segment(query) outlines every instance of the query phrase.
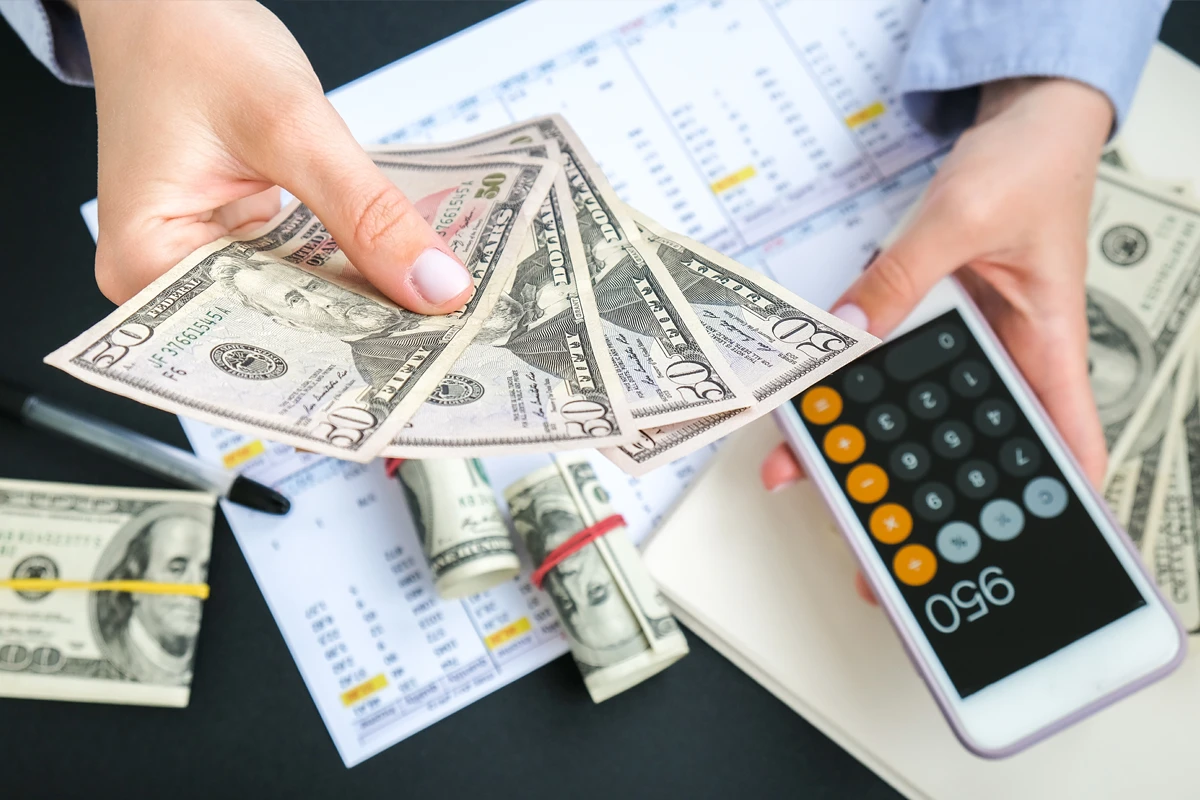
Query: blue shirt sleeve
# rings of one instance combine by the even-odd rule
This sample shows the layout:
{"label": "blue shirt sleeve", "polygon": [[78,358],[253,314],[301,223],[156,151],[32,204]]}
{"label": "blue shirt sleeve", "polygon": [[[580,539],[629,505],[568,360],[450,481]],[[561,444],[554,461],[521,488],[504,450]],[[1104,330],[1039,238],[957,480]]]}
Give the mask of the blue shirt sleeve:
{"label": "blue shirt sleeve", "polygon": [[0,0],[0,15],[5,18],[35,56],[58,78],[68,84],[86,86],[92,85],[92,70],[84,33],[78,16],[66,3],[53,0]]}
{"label": "blue shirt sleeve", "polygon": [[1093,87],[1107,95],[1115,111],[1114,132],[1125,120],[1142,71],[1170,0],[927,0],[902,64],[898,83],[907,111],[924,127],[940,133],[958,132],[973,123],[980,85],[999,79],[1025,77],[1057,77],[1074,79]]}

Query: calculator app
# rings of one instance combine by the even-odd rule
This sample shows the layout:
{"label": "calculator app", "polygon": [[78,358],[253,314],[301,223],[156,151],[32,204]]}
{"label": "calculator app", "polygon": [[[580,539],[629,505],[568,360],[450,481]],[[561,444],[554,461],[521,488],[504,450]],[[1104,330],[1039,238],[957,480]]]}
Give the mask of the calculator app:
{"label": "calculator app", "polygon": [[957,312],[953,310],[864,356],[792,401],[843,489],[960,695],[965,697],[1053,653],[1146,603]]}

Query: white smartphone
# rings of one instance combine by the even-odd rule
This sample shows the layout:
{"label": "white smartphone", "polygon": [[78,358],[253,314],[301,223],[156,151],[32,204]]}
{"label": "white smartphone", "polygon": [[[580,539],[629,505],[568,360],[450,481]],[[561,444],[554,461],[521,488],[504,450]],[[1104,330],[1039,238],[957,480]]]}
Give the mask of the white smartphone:
{"label": "white smartphone", "polygon": [[807,390],[776,412],[779,423],[843,528],[866,577],[960,741],[973,753],[994,758],[1010,755],[1170,672],[1181,662],[1187,646],[1183,629],[1157,590],[1128,539],[1082,472],[1000,343],[956,280],[943,280],[885,344]]}

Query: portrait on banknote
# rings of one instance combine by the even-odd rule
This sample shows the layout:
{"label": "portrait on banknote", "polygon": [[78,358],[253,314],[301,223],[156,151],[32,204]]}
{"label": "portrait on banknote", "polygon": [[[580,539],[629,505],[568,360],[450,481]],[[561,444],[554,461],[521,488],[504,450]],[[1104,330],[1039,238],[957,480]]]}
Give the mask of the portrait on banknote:
{"label": "portrait on banknote", "polygon": [[[168,685],[189,685],[200,622],[203,601],[195,597],[181,595],[137,594],[126,592],[95,592],[91,602],[91,624],[108,662],[127,680]],[[125,580],[193,584],[203,583],[207,580],[212,524],[212,507],[182,503],[162,503],[134,516],[115,534],[98,561],[95,579],[103,581]]]}

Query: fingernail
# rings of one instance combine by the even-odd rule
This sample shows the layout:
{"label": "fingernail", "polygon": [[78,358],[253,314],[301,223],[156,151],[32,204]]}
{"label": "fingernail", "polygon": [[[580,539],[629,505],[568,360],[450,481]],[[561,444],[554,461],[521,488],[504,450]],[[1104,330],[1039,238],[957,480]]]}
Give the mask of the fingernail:
{"label": "fingernail", "polygon": [[463,266],[447,254],[431,247],[420,254],[413,264],[410,275],[412,283],[417,292],[428,302],[433,305],[440,305],[455,297],[471,285],[471,277]]}
{"label": "fingernail", "polygon": [[787,488],[792,485],[792,482],[787,482],[785,481],[774,486],[768,489],[768,493],[774,494],[779,492]]}
{"label": "fingernail", "polygon": [[831,313],[840,319],[852,325],[864,330],[869,329],[869,321],[865,312],[859,306],[848,303],[835,308]]}

